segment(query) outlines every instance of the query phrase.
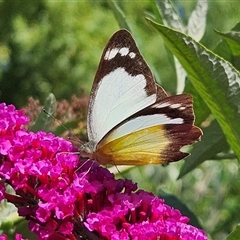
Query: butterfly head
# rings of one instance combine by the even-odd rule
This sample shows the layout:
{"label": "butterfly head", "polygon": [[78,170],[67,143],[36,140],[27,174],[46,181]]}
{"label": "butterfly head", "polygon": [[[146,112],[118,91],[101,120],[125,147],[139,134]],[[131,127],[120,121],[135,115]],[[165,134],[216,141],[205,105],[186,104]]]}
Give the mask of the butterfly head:
{"label": "butterfly head", "polygon": [[91,141],[87,142],[81,145],[79,149],[80,155],[80,156],[84,158],[95,159],[95,154],[94,154],[96,150],[96,143],[92,142],[94,141]]}

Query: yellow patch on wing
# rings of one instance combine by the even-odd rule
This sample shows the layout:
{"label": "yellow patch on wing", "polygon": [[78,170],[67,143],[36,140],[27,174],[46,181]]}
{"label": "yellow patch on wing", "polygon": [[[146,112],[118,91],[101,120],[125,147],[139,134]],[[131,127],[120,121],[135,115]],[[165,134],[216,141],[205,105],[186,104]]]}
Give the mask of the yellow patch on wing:
{"label": "yellow patch on wing", "polygon": [[112,133],[114,136],[114,131],[108,135],[99,144],[95,153],[95,158],[100,164],[104,165],[108,164],[123,165],[141,165],[162,163],[166,162],[161,157],[161,153],[163,153],[169,145],[171,143],[171,139],[167,137],[166,131],[163,126],[155,126],[147,128],[138,131],[132,132],[119,138],[115,139],[112,138]]}

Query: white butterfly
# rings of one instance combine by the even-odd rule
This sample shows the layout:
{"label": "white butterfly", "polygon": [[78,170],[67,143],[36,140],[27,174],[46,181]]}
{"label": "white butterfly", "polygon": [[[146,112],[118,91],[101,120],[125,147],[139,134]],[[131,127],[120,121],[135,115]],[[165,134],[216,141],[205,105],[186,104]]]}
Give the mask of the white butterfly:
{"label": "white butterfly", "polygon": [[183,146],[191,144],[199,139],[203,132],[197,127],[193,125],[194,121],[194,115],[192,105],[192,97],[187,94],[172,96],[168,96],[160,86],[155,83],[152,73],[140,53],[130,33],[125,30],[120,30],[113,35],[104,49],[91,91],[87,121],[87,126],[89,142],[81,147],[82,156],[87,156],[95,160],[101,164],[128,165],[135,165],[156,164],[180,160],[188,155],[180,150]]}

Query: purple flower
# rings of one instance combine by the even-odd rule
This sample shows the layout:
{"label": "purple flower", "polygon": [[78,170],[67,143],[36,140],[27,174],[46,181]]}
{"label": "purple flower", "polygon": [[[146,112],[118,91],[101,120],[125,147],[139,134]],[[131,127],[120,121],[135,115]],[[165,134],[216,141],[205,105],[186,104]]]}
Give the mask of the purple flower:
{"label": "purple flower", "polygon": [[[189,219],[181,215],[179,211],[170,207],[152,194],[141,190],[137,190],[137,184],[129,180],[115,179],[112,173],[90,160],[82,161],[77,154],[72,153],[77,150],[71,143],[50,133],[40,132],[35,133],[27,131],[24,127],[28,121],[23,112],[17,110],[11,105],[0,104],[0,179],[0,200],[5,199],[17,205],[19,215],[25,217],[28,221],[29,229],[41,239],[70,239],[74,240],[79,238],[88,239],[162,239],[168,240],[193,239],[205,240],[207,238],[204,232],[188,224]],[[14,195],[7,193],[6,185],[10,185],[15,191]],[[22,239],[21,235],[16,235],[16,239]],[[6,239],[3,234],[0,239]]]}
{"label": "purple flower", "polygon": [[[24,237],[23,239],[21,234],[16,234],[15,236],[15,240],[25,240],[25,239]],[[0,236],[0,240],[7,240],[7,238],[8,240],[7,235],[3,234]]]}

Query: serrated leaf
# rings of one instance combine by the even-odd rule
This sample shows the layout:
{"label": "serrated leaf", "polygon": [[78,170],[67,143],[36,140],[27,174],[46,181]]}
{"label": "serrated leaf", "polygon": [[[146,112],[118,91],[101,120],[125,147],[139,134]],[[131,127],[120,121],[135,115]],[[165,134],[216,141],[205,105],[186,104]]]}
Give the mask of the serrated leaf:
{"label": "serrated leaf", "polygon": [[238,224],[234,230],[227,236],[226,240],[239,240],[240,236],[240,224]]}
{"label": "serrated leaf", "polygon": [[159,12],[162,18],[164,24],[171,27],[179,30],[180,31],[185,32],[186,30],[186,29],[181,19],[178,15],[178,14],[171,1],[167,0],[156,0],[156,4]]}
{"label": "serrated leaf", "polygon": [[189,217],[190,221],[189,220],[189,224],[198,228],[203,229],[194,213],[183,203],[174,195],[172,194],[168,194],[163,191],[160,191],[158,195],[159,198],[164,199],[164,200],[166,204],[179,210],[182,214],[183,215]]}
{"label": "serrated leaf", "polygon": [[200,41],[202,38],[205,32],[206,24],[206,19],[208,7],[208,1],[206,0],[198,0],[197,4],[190,17],[188,23],[188,30],[187,32],[189,36],[193,37],[196,41]]}
{"label": "serrated leaf", "polygon": [[107,0],[107,2],[109,6],[113,12],[116,19],[118,23],[121,28],[124,28],[130,31],[130,28],[126,20],[126,18],[124,13],[120,8],[115,2],[111,0]]}
{"label": "serrated leaf", "polygon": [[220,32],[216,30],[215,31],[215,32],[222,36],[227,42],[232,52],[233,56],[240,56],[240,32],[232,31],[225,33]]}
{"label": "serrated leaf", "polygon": [[[233,66],[239,70],[240,70],[240,56],[235,53],[234,49],[231,49],[229,44],[224,37],[223,37],[221,42],[218,43],[214,51],[215,53],[219,55],[232,64],[233,64]],[[234,26],[231,31],[233,32],[238,31],[239,33],[240,29],[240,23],[239,23]],[[219,32],[215,30],[216,33],[220,33]]]}
{"label": "serrated leaf", "polygon": [[[190,36],[197,40],[200,40],[204,34],[205,30],[206,22],[206,17],[208,6],[208,2],[205,0],[199,0],[189,19],[188,24],[188,28],[183,24],[181,19],[178,14],[171,2],[171,1],[167,0],[161,1],[163,0],[156,0],[156,4],[163,21],[164,25],[171,27],[178,30],[182,32],[186,32],[187,31]],[[176,90],[177,94],[179,94],[183,92],[185,85],[185,80],[187,75],[185,70],[184,69],[181,65],[176,57],[174,57],[174,60],[177,78],[177,86]]]}
{"label": "serrated leaf", "polygon": [[223,58],[227,61],[231,63],[232,63],[233,56],[228,44],[227,43],[223,38],[217,45],[215,49],[214,48],[214,52]]}
{"label": "serrated leaf", "polygon": [[240,32],[232,31],[231,31],[227,33],[222,33],[216,30],[214,31],[216,32],[223,37],[223,38],[227,43],[231,52],[231,62],[239,71],[240,67]]}
{"label": "serrated leaf", "polygon": [[46,112],[41,111],[32,127],[31,126],[31,131],[36,132],[41,130],[42,131],[49,131],[49,129],[51,125],[54,120],[52,116],[54,115],[56,108],[56,100],[54,94],[51,93],[47,98],[44,104],[44,108]]}
{"label": "serrated leaf", "polygon": [[211,159],[219,153],[225,151],[229,149],[229,147],[226,141],[226,139],[217,121],[213,121],[210,126],[203,130],[204,135],[203,133],[202,141],[195,144],[193,148],[189,157],[185,159],[184,165],[182,166],[179,174],[178,179],[182,177],[194,169],[200,164],[207,160]]}
{"label": "serrated leaf", "polygon": [[[166,25],[184,32],[186,31],[186,28],[182,22],[182,21],[173,5],[171,1],[167,0],[161,1],[163,0],[156,0],[156,4],[163,23]],[[176,57],[173,57],[176,73],[177,78],[177,82],[176,93],[182,93],[184,89],[185,85],[186,72],[185,71],[181,65]]]}
{"label": "serrated leaf", "polygon": [[178,59],[187,72],[190,80],[195,88],[204,100],[219,123],[226,137],[229,144],[239,160],[240,160],[240,130],[239,126],[240,120],[240,76],[238,71],[228,62],[216,55],[199,43],[195,41],[190,37],[182,33],[162,25],[156,23],[148,19],[148,20],[161,34],[167,46]]}

